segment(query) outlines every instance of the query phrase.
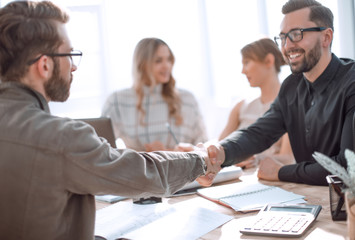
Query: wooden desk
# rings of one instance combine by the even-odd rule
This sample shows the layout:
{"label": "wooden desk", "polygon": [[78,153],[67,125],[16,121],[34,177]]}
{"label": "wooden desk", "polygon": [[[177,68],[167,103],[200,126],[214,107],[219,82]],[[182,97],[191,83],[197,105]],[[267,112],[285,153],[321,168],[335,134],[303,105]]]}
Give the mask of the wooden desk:
{"label": "wooden desk", "polygon": [[[347,239],[347,228],[346,221],[333,221],[330,214],[329,193],[328,187],[324,186],[312,186],[303,184],[299,184],[282,182],[259,181],[263,184],[277,186],[289,191],[305,196],[308,203],[313,204],[322,205],[322,209],[315,223],[301,238],[297,238],[295,239],[320,240],[342,240]],[[222,240],[237,239],[291,239],[289,238],[273,238],[269,237],[244,235],[239,232],[239,229],[245,219],[257,214],[256,212],[244,214],[236,212],[233,210],[205,199],[195,194],[192,195],[168,198],[164,198],[163,202],[168,204],[185,203],[191,206],[195,206],[204,207],[211,210],[229,215],[235,218],[218,228],[201,237],[200,239],[207,240],[214,240],[218,239]],[[239,178],[242,181],[256,181],[255,169],[245,170],[243,176]],[[97,202],[97,209],[99,209],[109,205],[105,203]]]}

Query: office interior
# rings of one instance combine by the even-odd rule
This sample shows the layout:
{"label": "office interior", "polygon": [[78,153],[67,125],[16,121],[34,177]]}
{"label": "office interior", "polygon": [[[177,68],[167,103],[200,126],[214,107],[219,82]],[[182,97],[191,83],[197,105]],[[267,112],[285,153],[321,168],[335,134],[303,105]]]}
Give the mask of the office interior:
{"label": "office interior", "polygon": [[[83,56],[79,68],[74,74],[70,98],[64,103],[50,102],[51,113],[55,115],[74,118],[87,118],[100,116],[102,107],[107,97],[114,91],[132,86],[132,58],[134,49],[139,40],[146,37],[155,37],[163,39],[171,48],[176,58],[173,74],[177,81],[177,87],[189,90],[196,96],[206,125],[209,139],[217,138],[225,125],[231,109],[240,99],[257,97],[260,90],[251,88],[245,76],[241,73],[242,65],[240,50],[243,46],[262,37],[272,38],[279,34],[282,17],[281,7],[287,0],[250,0],[246,1],[224,0],[135,0],[125,1],[103,0],[52,0],[57,4],[67,9],[72,17],[67,27],[74,48],[83,52]],[[318,0],[324,5],[330,8],[334,15],[334,25],[335,29],[332,50],[338,57],[355,59],[355,0]],[[280,81],[290,74],[289,66],[283,66],[280,75]],[[0,0],[0,7],[11,1]]]}

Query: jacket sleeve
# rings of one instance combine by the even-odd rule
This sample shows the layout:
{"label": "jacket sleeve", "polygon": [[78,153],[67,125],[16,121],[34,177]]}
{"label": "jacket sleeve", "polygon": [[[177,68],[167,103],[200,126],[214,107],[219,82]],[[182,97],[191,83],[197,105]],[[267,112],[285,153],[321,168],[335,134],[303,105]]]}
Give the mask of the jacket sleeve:
{"label": "jacket sleeve", "polygon": [[62,154],[65,160],[63,164],[63,177],[65,180],[65,186],[69,192],[81,194],[114,194],[122,196],[133,197],[166,196],[176,192],[186,184],[191,182],[204,173],[205,169],[205,165],[203,157],[196,153],[170,152],[155,152],[151,153],[137,152],[129,149],[119,150],[110,147],[106,140],[101,138],[96,135],[92,127],[81,122],[74,122],[67,127],[62,140],[73,143],[73,138],[78,140],[74,144],[66,145],[66,148],[62,150]]}
{"label": "jacket sleeve", "polygon": [[222,166],[227,166],[235,164],[244,160],[255,154],[259,153],[267,149],[281,137],[286,131],[283,122],[283,117],[279,108],[278,101],[278,97],[274,102],[266,113],[254,123],[247,128],[235,131],[226,138],[220,141],[220,143],[223,147],[225,151],[225,161]]}
{"label": "jacket sleeve", "polygon": [[[295,164],[287,165],[282,167],[279,172],[278,176],[281,181],[286,181],[290,182],[303,183],[313,185],[328,185],[326,180],[326,176],[330,174],[327,170],[322,167],[319,163],[311,161],[306,161]],[[342,131],[340,143],[340,150],[338,154],[334,156],[330,156],[334,161],[338,163],[345,168],[347,168],[346,160],[344,154],[345,149],[349,149],[354,151],[353,146],[353,121],[354,109],[348,111],[346,115]],[[352,97],[352,102],[355,103],[355,96]]]}

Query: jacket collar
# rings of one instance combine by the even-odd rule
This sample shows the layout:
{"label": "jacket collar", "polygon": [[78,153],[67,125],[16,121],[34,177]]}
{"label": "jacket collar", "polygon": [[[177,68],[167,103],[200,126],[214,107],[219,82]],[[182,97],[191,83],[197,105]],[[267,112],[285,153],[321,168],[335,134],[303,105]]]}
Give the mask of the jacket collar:
{"label": "jacket collar", "polygon": [[36,103],[38,107],[45,111],[45,112],[50,113],[50,110],[48,104],[43,95],[31,88],[19,82],[6,82],[0,84],[0,94],[5,91],[11,90],[15,90],[17,92],[21,92],[21,94],[16,94],[17,98],[22,98],[26,100],[31,101]]}
{"label": "jacket collar", "polygon": [[332,58],[326,69],[323,72],[313,83],[309,82],[305,77],[303,77],[306,82],[306,84],[308,88],[320,93],[320,92],[324,91],[334,78],[335,75],[340,64],[340,60],[339,59],[336,55],[332,54]]}

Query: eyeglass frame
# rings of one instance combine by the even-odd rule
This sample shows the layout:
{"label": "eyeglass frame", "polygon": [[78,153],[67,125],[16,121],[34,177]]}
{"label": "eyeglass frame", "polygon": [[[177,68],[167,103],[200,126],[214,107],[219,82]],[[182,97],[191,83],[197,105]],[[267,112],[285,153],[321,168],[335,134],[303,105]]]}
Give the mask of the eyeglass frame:
{"label": "eyeglass frame", "polygon": [[[78,56],[82,57],[83,53],[79,50],[72,50],[71,53],[48,53],[42,54],[38,57],[27,62],[28,65],[31,65],[38,61],[42,56],[57,57],[70,57],[72,63],[74,64],[72,57],[73,56]],[[80,65],[80,60],[79,62],[76,66],[78,67],[79,63]],[[80,59],[81,61],[81,58]]]}
{"label": "eyeglass frame", "polygon": [[[281,40],[281,46],[284,46],[286,42],[287,37],[289,38],[291,42],[298,42],[302,40],[303,38],[303,32],[308,32],[315,31],[319,32],[327,29],[327,27],[313,27],[309,28],[299,28],[290,30],[288,33],[280,33],[279,36],[275,36],[274,39],[274,41],[278,47],[279,45],[277,41],[278,39]],[[291,36],[290,38],[290,33],[294,32],[295,31],[300,31],[301,33],[301,38],[298,40],[293,40]],[[281,36],[284,36],[284,42],[281,37]]]}

